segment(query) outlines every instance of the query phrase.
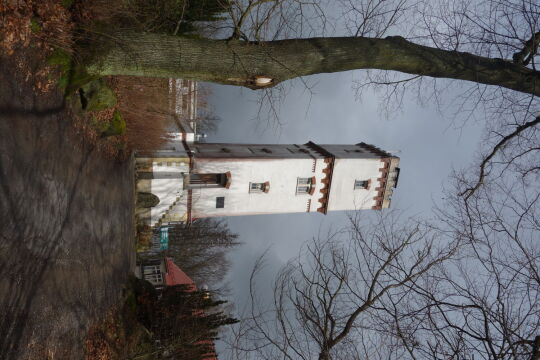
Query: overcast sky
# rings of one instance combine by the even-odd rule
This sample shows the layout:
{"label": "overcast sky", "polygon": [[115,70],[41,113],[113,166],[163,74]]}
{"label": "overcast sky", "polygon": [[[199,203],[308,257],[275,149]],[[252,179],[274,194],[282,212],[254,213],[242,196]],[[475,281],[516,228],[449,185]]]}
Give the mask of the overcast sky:
{"label": "overcast sky", "polygon": [[[316,84],[311,95],[301,86],[294,86],[282,104],[280,120],[282,124],[278,127],[254,120],[258,107],[257,100],[258,96],[255,91],[230,86],[208,85],[212,90],[210,101],[216,114],[222,118],[217,134],[209,134],[208,142],[303,144],[310,140],[319,143],[352,144],[362,142],[373,144],[400,157],[401,172],[398,186],[393,195],[392,207],[404,210],[409,215],[417,217],[429,217],[434,201],[441,200],[443,187],[451,171],[469,165],[478,147],[481,129],[474,123],[458,129],[448,119],[444,120],[434,107],[420,107],[414,98],[406,98],[404,110],[388,121],[378,112],[379,100],[375,94],[366,92],[360,101],[356,100],[351,87],[353,73],[317,75],[307,79]],[[346,225],[346,215],[343,211],[326,214],[312,213],[232,217],[228,219],[232,231],[238,233],[243,244],[231,252],[233,266],[229,276],[234,302],[241,307],[245,302],[250,270],[256,258],[269,246],[268,271],[263,276],[270,281],[274,271],[292,257],[296,256],[301,244],[320,233],[327,233],[329,229],[337,229]]]}

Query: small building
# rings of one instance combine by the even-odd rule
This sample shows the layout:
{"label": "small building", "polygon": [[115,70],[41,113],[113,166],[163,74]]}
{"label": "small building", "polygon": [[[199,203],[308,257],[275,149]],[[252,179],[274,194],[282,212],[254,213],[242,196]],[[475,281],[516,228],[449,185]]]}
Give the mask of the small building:
{"label": "small building", "polygon": [[139,278],[148,281],[157,289],[162,289],[166,286],[183,285],[189,285],[193,291],[198,290],[193,280],[174,263],[172,259],[168,257],[164,257],[162,260],[146,260],[136,266],[135,275]]}

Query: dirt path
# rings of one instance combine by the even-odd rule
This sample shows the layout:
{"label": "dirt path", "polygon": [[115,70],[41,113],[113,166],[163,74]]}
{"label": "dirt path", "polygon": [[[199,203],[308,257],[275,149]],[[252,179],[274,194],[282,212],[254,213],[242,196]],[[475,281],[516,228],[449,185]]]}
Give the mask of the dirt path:
{"label": "dirt path", "polygon": [[120,300],[122,285],[126,280],[134,261],[134,246],[132,238],[133,188],[133,170],[131,161],[117,162],[105,160],[96,153],[91,145],[75,140],[68,115],[63,107],[61,95],[57,93],[45,96],[36,96],[32,89],[32,76],[26,81],[15,66],[16,57],[0,58],[0,359],[82,359],[84,336],[91,322],[101,316],[107,308]]}

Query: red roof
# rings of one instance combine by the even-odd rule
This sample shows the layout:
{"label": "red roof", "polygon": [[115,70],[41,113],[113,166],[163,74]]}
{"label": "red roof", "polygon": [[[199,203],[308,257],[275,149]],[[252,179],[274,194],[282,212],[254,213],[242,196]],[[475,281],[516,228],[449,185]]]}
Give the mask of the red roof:
{"label": "red roof", "polygon": [[165,284],[168,286],[180,285],[183,284],[187,285],[191,285],[192,290],[197,290],[196,286],[193,280],[186,274],[175,264],[171,258],[166,257],[165,260],[166,269],[165,280]]}

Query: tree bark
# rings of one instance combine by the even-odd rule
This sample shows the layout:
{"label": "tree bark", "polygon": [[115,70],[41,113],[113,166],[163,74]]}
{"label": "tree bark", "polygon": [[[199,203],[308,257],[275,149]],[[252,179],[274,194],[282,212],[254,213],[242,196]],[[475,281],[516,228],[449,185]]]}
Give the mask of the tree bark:
{"label": "tree bark", "polygon": [[412,74],[441,78],[458,79],[499,86],[525,93],[540,95],[540,72],[502,59],[492,59],[462,52],[447,51],[415,44],[400,37],[389,37],[382,39],[358,37],[313,38],[284,40],[254,43],[236,40],[213,40],[127,32],[112,35],[115,45],[103,47],[103,52],[94,58],[87,67],[90,73],[102,75],[122,75],[181,78],[244,86],[254,89],[271,86],[292,78],[321,73],[329,73],[360,69],[392,70]]}

